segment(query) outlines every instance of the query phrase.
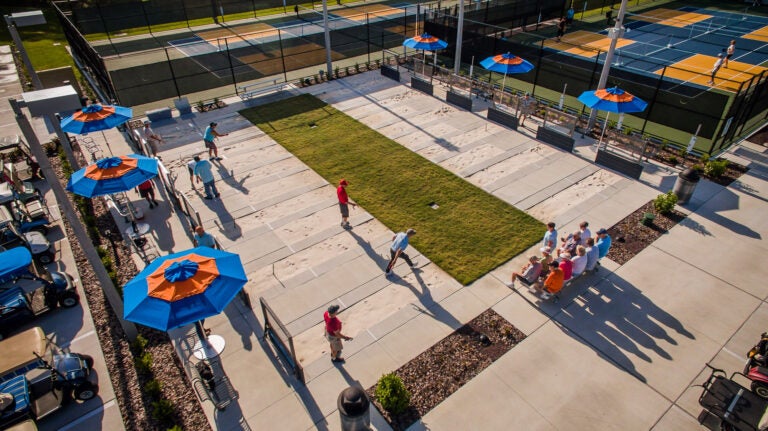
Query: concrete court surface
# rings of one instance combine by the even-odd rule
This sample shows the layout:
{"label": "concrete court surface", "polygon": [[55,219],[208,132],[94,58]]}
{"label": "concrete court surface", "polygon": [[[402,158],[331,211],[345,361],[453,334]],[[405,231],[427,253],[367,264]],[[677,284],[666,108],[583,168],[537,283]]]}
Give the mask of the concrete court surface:
{"label": "concrete court surface", "polygon": [[[97,397],[85,402],[75,402],[67,405],[37,424],[39,429],[45,431],[52,430],[93,429],[118,430],[124,429],[121,414],[115,398],[114,392],[104,361],[104,356],[96,334],[88,305],[84,295],[76,266],[70,248],[69,241],[64,232],[60,214],[53,194],[45,181],[36,181],[34,185],[44,194],[50,214],[51,225],[47,238],[54,245],[55,261],[47,266],[48,270],[66,272],[74,277],[80,297],[80,304],[70,309],[57,309],[29,323],[26,327],[41,326],[50,339],[66,350],[89,355],[94,358],[94,371],[98,378],[99,390]],[[2,130],[2,136],[21,134],[8,101],[9,98],[21,99],[22,87],[8,46],[0,46],[0,126]],[[42,142],[47,141],[49,135],[41,121],[32,121]]]}
{"label": "concrete court surface", "polygon": [[[728,189],[703,180],[685,211],[692,215],[623,267],[607,261],[601,273],[578,281],[558,304],[540,303],[528,293],[515,293],[502,284],[524,261],[526,252],[467,287],[458,284],[420,255],[419,271],[400,266],[390,281],[380,274],[392,233],[360,208],[352,212],[353,231],[340,229],[333,187],[235,113],[242,103],[232,98],[229,108],[154,125],[168,142],[161,156],[178,177],[179,189],[189,188],[185,162],[203,149],[197,131],[214,119],[228,136],[220,139],[220,200],[203,201],[195,189],[187,192],[207,228],[230,250],[240,253],[249,275],[248,289],[255,306],[251,311],[236,300],[223,314],[205,322],[228,341],[221,361],[240,396],[233,407],[215,413],[208,402],[203,405],[216,429],[240,429],[245,421],[253,429],[339,429],[335,398],[347,385],[371,386],[381,374],[394,370],[490,306],[529,337],[424,417],[413,429],[697,429],[697,391],[687,387],[700,381],[706,361],[732,371],[741,368],[743,354],[752,344],[766,315],[765,268],[745,269],[763,251],[765,175],[764,148],[746,143],[728,155],[754,168]],[[652,165],[638,182],[593,165],[593,141],[581,141],[573,156],[534,140],[534,130],[513,131],[485,121],[483,112],[465,112],[371,72],[305,89],[353,117],[543,221],[556,221],[561,232],[573,231],[581,220],[588,220],[593,231],[612,225],[673,184],[676,171]],[[306,388],[282,371],[269,345],[263,341],[257,297],[264,296],[293,334],[306,377]],[[334,368],[329,361],[320,323],[323,309],[333,302],[343,303],[344,332],[356,338],[345,346],[346,365]],[[388,429],[374,411],[375,429]],[[348,189],[354,200],[354,184]]]}

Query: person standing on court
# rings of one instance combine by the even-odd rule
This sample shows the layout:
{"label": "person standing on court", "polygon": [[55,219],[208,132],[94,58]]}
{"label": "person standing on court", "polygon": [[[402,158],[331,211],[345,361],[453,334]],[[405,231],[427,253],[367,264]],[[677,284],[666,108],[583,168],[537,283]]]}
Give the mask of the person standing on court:
{"label": "person standing on court", "polygon": [[212,169],[212,164],[207,160],[201,160],[199,156],[195,156],[194,159],[196,163],[193,172],[197,179],[198,183],[202,181],[204,187],[205,199],[210,200],[215,197],[219,197],[220,195],[215,185],[215,181]]}
{"label": "person standing on court", "polygon": [[339,311],[339,305],[333,304],[327,310],[324,314],[325,330],[325,335],[330,344],[331,354],[331,361],[337,363],[345,362],[345,359],[340,356],[343,348],[342,340],[352,340],[352,338],[345,335],[341,332],[342,324],[337,315]]}
{"label": "person standing on court", "polygon": [[349,215],[349,204],[356,208],[356,204],[349,200],[348,195],[346,191],[346,186],[348,186],[347,180],[341,179],[338,186],[337,190],[337,194],[341,215],[341,227],[348,229],[352,228],[351,227],[348,221]]}
{"label": "person standing on court", "polygon": [[733,55],[735,52],[735,46],[736,42],[735,40],[731,40],[730,44],[726,49],[726,54],[724,62],[724,67],[728,69],[729,60]]}
{"label": "person standing on court", "polygon": [[150,210],[155,206],[159,206],[158,202],[156,201],[153,186],[152,180],[148,179],[142,183],[136,188],[142,198],[144,198],[148,201]]}
{"label": "person standing on court", "polygon": [[722,53],[718,53],[718,57],[713,66],[713,68],[711,72],[711,77],[709,81],[708,82],[709,85],[713,85],[716,74],[722,65],[724,61],[724,59]]}
{"label": "person standing on court", "polygon": [[189,174],[191,186],[193,190],[197,188],[195,188],[195,184],[194,177],[195,177],[194,173],[194,169],[197,162],[195,159],[198,157],[195,157],[187,163],[187,166]]}
{"label": "person standing on court", "polygon": [[571,26],[573,23],[573,21],[575,13],[573,6],[573,4],[572,3],[566,13],[566,22],[567,26]]}
{"label": "person standing on court", "polygon": [[217,124],[216,122],[211,122],[205,130],[203,139],[204,139],[205,146],[208,150],[210,160],[222,160],[218,155],[218,150],[216,145],[214,141],[217,137],[227,136],[227,133],[221,134],[216,130]]}
{"label": "person standing on court", "polygon": [[153,131],[151,127],[151,122],[145,119],[144,124],[143,134],[146,141],[152,151],[152,156],[157,156],[158,152],[158,145],[164,142],[163,138],[158,134]]}
{"label": "person standing on court", "polygon": [[409,238],[415,235],[416,231],[410,227],[406,232],[399,232],[393,237],[393,241],[390,248],[390,252],[391,258],[385,271],[386,276],[390,274],[398,258],[402,257],[410,267],[416,266],[417,262],[412,261],[409,256],[405,252],[405,250],[409,244]]}
{"label": "person standing on court", "polygon": [[524,128],[524,123],[527,118],[532,114],[536,103],[535,99],[530,97],[530,93],[526,92],[523,98],[520,102],[520,121],[519,126]]}
{"label": "person standing on court", "polygon": [[561,18],[557,25],[557,41],[560,42],[565,32],[566,28],[566,21],[565,17],[561,17]]}

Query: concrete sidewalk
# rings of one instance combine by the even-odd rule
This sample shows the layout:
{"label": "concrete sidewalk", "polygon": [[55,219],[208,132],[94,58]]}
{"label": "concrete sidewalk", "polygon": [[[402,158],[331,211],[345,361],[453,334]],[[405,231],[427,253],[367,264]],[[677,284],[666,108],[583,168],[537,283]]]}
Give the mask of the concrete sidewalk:
{"label": "concrete sidewalk", "polygon": [[[206,325],[227,341],[221,362],[239,397],[225,411],[216,411],[209,402],[202,405],[215,429],[339,429],[335,398],[348,385],[372,386],[381,374],[393,371],[490,306],[529,337],[430,412],[412,429],[697,429],[697,391],[687,387],[700,382],[706,361],[731,371],[741,368],[743,355],[759,334],[766,315],[765,267],[747,268],[764,251],[766,174],[765,148],[745,143],[727,155],[753,168],[742,180],[726,188],[703,180],[686,210],[691,216],[625,265],[605,261],[602,272],[576,281],[559,304],[541,303],[530,294],[511,291],[503,282],[524,262],[526,252],[467,287],[462,286],[421,255],[418,271],[399,266],[393,279],[383,278],[382,270],[392,232],[360,208],[352,214],[353,230],[340,229],[333,187],[234,111],[245,106],[237,99],[230,99],[228,108],[152,125],[168,142],[160,153],[209,231],[216,235],[226,249],[239,253],[247,269],[253,310],[234,300],[222,315],[206,320]],[[483,112],[466,112],[371,72],[303,89],[414,151],[541,220],[556,222],[561,232],[575,230],[580,221],[588,220],[593,231],[612,225],[670,187],[678,172],[660,167],[633,181],[593,164],[593,140],[582,140],[571,155],[534,140],[535,128],[516,132],[486,121]],[[205,201],[189,186],[186,161],[205,150],[197,132],[211,121],[219,122],[219,130],[230,135],[220,140],[219,153],[224,159],[215,163],[221,200]],[[285,364],[262,337],[263,318],[255,298],[264,296],[293,335],[307,385],[301,385],[284,368]],[[345,346],[346,365],[332,366],[321,330],[322,311],[331,303],[343,304],[344,332],[356,338]],[[149,219],[161,239],[169,228],[175,243],[168,249],[184,249],[183,232],[170,217],[159,224]],[[188,330],[173,333],[183,360],[189,358]],[[376,412],[372,412],[376,429],[389,429]],[[268,99],[299,93],[294,89]]]}

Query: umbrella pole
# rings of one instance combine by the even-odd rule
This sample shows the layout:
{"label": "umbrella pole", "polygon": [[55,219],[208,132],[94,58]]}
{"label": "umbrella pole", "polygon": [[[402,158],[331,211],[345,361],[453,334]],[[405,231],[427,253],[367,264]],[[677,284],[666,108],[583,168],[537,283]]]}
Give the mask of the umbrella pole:
{"label": "umbrella pole", "polygon": [[203,346],[207,343],[207,338],[202,321],[196,321],[195,324],[195,329],[197,334],[200,341]]}
{"label": "umbrella pole", "polygon": [[503,106],[503,96],[505,87],[505,83],[507,74],[505,70],[505,72],[503,78],[501,89],[500,100],[500,102]]}
{"label": "umbrella pole", "polygon": [[598,150],[600,149],[602,144],[604,135],[607,127],[609,115],[610,115],[610,112],[607,112],[606,117],[604,124],[604,126],[602,130],[598,144]]}
{"label": "umbrella pole", "polygon": [[126,205],[128,210],[130,221],[134,234],[138,234],[138,228],[135,215],[129,198],[126,192],[125,194],[126,201]]}
{"label": "umbrella pole", "polygon": [[105,141],[105,146],[106,144],[110,156],[114,156],[114,154],[112,152],[105,134],[103,130],[102,129],[101,133]]}

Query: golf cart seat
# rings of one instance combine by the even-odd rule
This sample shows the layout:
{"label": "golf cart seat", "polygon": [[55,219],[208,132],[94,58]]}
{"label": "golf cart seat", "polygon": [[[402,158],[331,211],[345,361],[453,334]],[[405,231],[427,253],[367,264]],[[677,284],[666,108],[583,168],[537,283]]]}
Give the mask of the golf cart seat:
{"label": "golf cart seat", "polygon": [[29,220],[33,220],[45,217],[47,218],[47,208],[44,201],[41,199],[32,199],[25,201],[15,201],[16,210],[20,213],[20,219],[25,218]]}

